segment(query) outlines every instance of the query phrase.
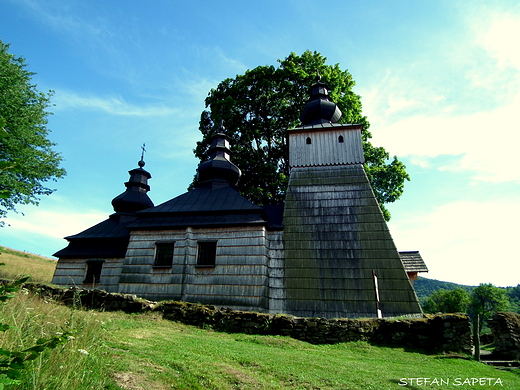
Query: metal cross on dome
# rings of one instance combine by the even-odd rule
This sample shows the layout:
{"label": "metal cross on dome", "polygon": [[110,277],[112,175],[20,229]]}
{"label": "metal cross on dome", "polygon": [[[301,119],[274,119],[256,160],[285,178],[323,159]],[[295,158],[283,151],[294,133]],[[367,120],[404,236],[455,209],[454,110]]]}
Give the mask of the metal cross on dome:
{"label": "metal cross on dome", "polygon": [[141,159],[138,163],[139,167],[143,168],[145,164],[144,159],[144,154],[146,151],[145,147],[145,143],[143,143],[143,145],[141,147],[142,150]]}

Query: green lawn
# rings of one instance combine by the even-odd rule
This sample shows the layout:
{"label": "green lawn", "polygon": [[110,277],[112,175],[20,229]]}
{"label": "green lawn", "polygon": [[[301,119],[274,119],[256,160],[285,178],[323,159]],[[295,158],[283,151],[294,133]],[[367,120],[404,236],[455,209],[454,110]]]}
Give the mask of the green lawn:
{"label": "green lawn", "polygon": [[[358,342],[316,346],[286,337],[260,336],[237,334],[225,334],[169,322],[150,315],[139,315],[114,318],[104,324],[107,331],[107,345],[113,352],[111,370],[119,373],[120,377],[132,378],[135,384],[147,389],[162,388],[187,389],[356,389],[437,388],[442,387],[464,389],[520,389],[520,373],[504,372],[462,357],[439,355],[429,355],[392,348],[376,347],[363,342]],[[462,384],[467,377],[471,381],[482,378],[495,378],[491,381],[481,380],[473,385]],[[433,385],[425,386],[426,381]],[[435,384],[435,377],[439,385]]]}

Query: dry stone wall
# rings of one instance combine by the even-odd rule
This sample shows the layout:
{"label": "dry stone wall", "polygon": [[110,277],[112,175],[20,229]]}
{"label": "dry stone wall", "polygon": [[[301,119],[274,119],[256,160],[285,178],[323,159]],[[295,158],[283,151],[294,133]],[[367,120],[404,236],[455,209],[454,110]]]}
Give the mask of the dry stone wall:
{"label": "dry stone wall", "polygon": [[493,354],[497,357],[508,359],[520,360],[520,314],[509,312],[500,312],[495,314],[488,322],[494,337],[495,349]]}
{"label": "dry stone wall", "polygon": [[381,345],[415,349],[436,353],[445,352],[471,353],[472,343],[469,317],[465,314],[448,314],[406,319],[342,319],[304,318],[285,315],[238,311],[214,306],[175,301],[158,303],[145,300],[129,294],[108,293],[101,290],[86,290],[74,287],[65,289],[38,284],[27,284],[26,288],[34,291],[45,299],[51,299],[69,305],[74,305],[89,309],[135,313],[150,311],[160,311],[166,319],[202,327],[209,327],[217,331],[253,334],[288,336],[314,344],[328,344],[352,341],[365,341]]}

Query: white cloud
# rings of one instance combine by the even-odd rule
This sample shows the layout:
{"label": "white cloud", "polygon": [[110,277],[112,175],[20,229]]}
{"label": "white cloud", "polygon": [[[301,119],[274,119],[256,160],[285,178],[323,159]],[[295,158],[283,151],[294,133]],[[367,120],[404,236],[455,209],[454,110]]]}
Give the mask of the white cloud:
{"label": "white cloud", "polygon": [[484,49],[488,51],[491,56],[496,59],[500,68],[509,66],[520,69],[520,52],[518,49],[518,37],[520,37],[520,13],[515,14],[507,12],[493,12],[484,18],[475,20],[474,27],[477,37],[477,41]]}
{"label": "white cloud", "polygon": [[61,238],[78,233],[106,219],[107,214],[92,210],[78,211],[73,209],[67,210],[66,208],[54,210],[48,207],[45,209],[33,209],[28,215],[15,214],[10,216],[7,221],[10,226],[6,227],[9,233],[21,236],[29,234],[37,234],[45,237],[56,238]]}
{"label": "white cloud", "polygon": [[49,198],[38,207],[29,205],[18,207],[20,214],[10,213],[4,221],[6,225],[2,229],[2,235],[0,239],[0,245],[49,257],[58,250],[65,247],[67,243],[64,237],[76,234],[108,218],[108,213],[92,209],[80,210],[81,204],[76,204],[70,199],[54,195]]}
{"label": "white cloud", "polygon": [[81,96],[73,92],[63,91],[57,91],[53,100],[56,105],[56,110],[61,110],[77,108],[83,108],[100,110],[114,115],[131,116],[167,116],[176,114],[180,112],[179,110],[174,108],[163,105],[157,105],[153,106],[147,105],[135,105],[127,103],[123,98],[113,96],[109,97],[87,96]]}
{"label": "white cloud", "polygon": [[494,201],[486,202],[470,202],[458,201],[443,205],[417,216],[396,222],[392,220],[389,225],[396,244],[399,250],[420,250],[430,272],[424,277],[474,285],[490,282],[502,286],[519,284],[519,256],[517,248],[517,225],[520,218],[520,208],[517,202]]}
{"label": "white cloud", "polygon": [[508,105],[491,111],[464,115],[438,116],[416,115],[381,127],[373,132],[375,145],[383,145],[391,154],[395,154],[401,157],[410,156],[412,162],[418,162],[423,166],[428,165],[428,158],[444,155],[463,156],[449,165],[442,165],[440,169],[454,171],[470,171],[475,180],[495,182],[514,181],[520,181],[520,174],[517,152],[520,141],[520,94]]}
{"label": "white cloud", "polygon": [[417,76],[412,70],[419,68],[418,63],[411,64],[396,72],[388,69],[372,88],[362,95],[366,114],[370,118],[374,144],[384,146],[391,154],[409,158],[411,162],[424,167],[433,166],[431,159],[443,155],[460,156],[460,159],[450,159],[450,163],[439,165],[437,169],[470,173],[475,180],[489,182],[520,182],[520,172],[518,168],[517,147],[520,141],[520,53],[516,37],[520,36],[520,14],[491,12],[484,8],[466,18],[467,34],[462,34],[467,41],[454,42],[465,55],[458,57],[450,57],[451,50],[441,53],[450,62],[442,72],[426,61],[422,66],[430,67],[431,78],[441,77],[447,84],[443,92],[441,88]]}

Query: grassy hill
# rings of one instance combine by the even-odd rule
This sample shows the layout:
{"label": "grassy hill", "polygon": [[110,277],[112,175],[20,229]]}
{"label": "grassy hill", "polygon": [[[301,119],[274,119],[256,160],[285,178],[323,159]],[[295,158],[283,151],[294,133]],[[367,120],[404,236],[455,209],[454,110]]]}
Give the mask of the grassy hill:
{"label": "grassy hill", "polygon": [[49,258],[4,247],[0,247],[0,262],[5,264],[4,266],[0,266],[0,278],[11,279],[24,274],[29,274],[34,282],[46,283],[50,283],[53,276],[57,261]]}
{"label": "grassy hill", "polygon": [[[504,372],[474,361],[467,356],[422,354],[416,351],[376,346],[363,342],[344,343],[332,345],[313,345],[287,337],[221,333],[165,320],[156,313],[133,315],[117,312],[83,311],[43,300],[38,296],[23,291],[0,308],[0,321],[18,327],[4,332],[0,338],[0,349],[19,350],[32,346],[39,338],[71,330],[77,331],[68,342],[31,362],[30,370],[24,373],[22,384],[12,389],[52,389],[56,390],[89,389],[130,389],[135,390],[196,389],[233,390],[242,389],[319,389],[382,390],[404,388],[431,388],[439,385],[426,386],[423,378],[445,382],[443,388],[454,386],[461,389],[518,389],[520,385],[520,372]],[[41,261],[43,269],[53,270],[52,260],[16,252],[3,251],[0,257],[20,271],[23,264],[31,263],[31,270],[37,268],[36,263]],[[467,379],[494,378],[492,382],[485,385],[478,383],[459,385]]]}

